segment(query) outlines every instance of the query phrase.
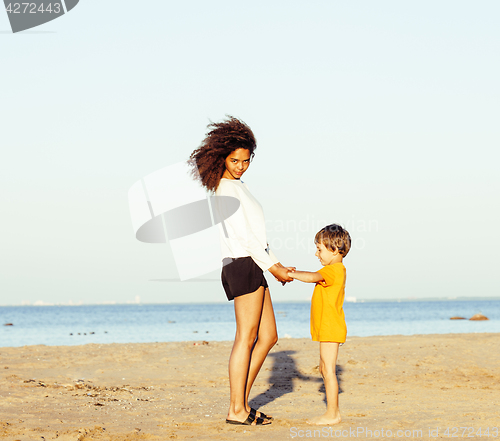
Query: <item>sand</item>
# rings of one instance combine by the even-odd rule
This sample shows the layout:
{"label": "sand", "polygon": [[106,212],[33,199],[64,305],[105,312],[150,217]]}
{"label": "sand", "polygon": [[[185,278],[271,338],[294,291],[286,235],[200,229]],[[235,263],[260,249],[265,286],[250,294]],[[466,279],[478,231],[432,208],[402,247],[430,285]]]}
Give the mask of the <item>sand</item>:
{"label": "sand", "polygon": [[[232,342],[199,342],[65,346],[30,346],[0,349],[0,440],[159,440],[182,439],[252,440],[311,439],[387,439],[435,439],[466,438],[499,439],[500,417],[500,334],[450,334],[444,335],[370,337],[350,337],[340,351],[338,369],[342,421],[338,426],[314,427],[306,424],[306,419],[325,412],[324,392],[318,370],[318,344],[306,339],[281,339],[273,349],[265,363],[253,389],[251,404],[276,418],[272,425],[263,427],[233,426],[225,424],[229,392],[227,364]],[[488,427],[490,437],[484,436]]]}

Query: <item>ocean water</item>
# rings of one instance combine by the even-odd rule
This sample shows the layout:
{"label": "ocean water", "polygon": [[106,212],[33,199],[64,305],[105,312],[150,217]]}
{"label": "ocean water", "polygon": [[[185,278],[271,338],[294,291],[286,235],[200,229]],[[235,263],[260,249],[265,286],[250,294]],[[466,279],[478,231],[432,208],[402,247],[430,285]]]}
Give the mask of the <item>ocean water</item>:
{"label": "ocean water", "polygon": [[[20,306],[0,307],[0,347],[14,347],[28,345],[77,345],[89,343],[128,343],[186,341],[221,341],[233,339],[235,330],[233,304],[228,302],[219,304],[155,304],[60,306]],[[500,300],[454,301],[425,301],[399,302],[395,301],[352,303],[345,303],[344,307],[349,336],[402,335],[446,333],[469,333],[500,332]],[[279,338],[309,338],[309,302],[296,303],[278,303],[274,304]],[[470,317],[480,312],[491,320],[485,321],[449,320],[453,316]],[[14,326],[2,326],[11,322]]]}

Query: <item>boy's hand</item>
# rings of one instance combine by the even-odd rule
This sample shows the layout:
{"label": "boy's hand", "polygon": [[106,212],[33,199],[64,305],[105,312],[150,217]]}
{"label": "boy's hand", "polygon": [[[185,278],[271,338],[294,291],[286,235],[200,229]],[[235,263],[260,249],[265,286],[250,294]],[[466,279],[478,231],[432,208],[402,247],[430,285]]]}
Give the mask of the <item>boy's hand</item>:
{"label": "boy's hand", "polygon": [[[291,278],[290,273],[295,271],[296,269],[296,267],[285,267],[288,271],[287,275],[288,275],[289,278]],[[287,283],[289,283],[293,281],[293,277],[292,280],[287,281],[289,282],[282,282],[282,286],[283,286]]]}

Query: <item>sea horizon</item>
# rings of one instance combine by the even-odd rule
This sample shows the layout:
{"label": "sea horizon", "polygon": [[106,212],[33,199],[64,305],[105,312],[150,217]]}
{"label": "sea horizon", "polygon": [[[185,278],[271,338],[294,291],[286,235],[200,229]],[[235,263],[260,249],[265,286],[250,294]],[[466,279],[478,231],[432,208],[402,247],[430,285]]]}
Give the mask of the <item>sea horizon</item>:
{"label": "sea horizon", "polygon": [[[226,304],[231,303],[226,300],[209,301],[199,302],[176,302],[172,301],[156,302],[133,301],[131,300],[123,302],[114,301],[92,302],[87,303],[82,301],[75,302],[71,301],[67,302],[47,302],[40,300],[33,302],[29,302],[25,301],[20,303],[12,304],[0,304],[0,307],[19,307],[58,306],[86,306],[115,305],[119,306],[132,305],[193,305],[216,304]],[[399,303],[404,302],[427,302],[450,301],[495,301],[500,300],[500,296],[494,296],[490,297],[486,296],[479,297],[471,296],[465,296],[455,297],[451,296],[443,297],[424,297],[420,298],[412,297],[390,298],[359,298],[351,296],[346,296],[343,303],[371,303],[386,302],[388,303],[395,302]],[[300,300],[293,300],[273,299],[273,304],[306,303],[310,303],[310,299]]]}
{"label": "sea horizon", "polygon": [[[0,306],[0,347],[43,344],[50,345],[76,345],[90,343],[135,343],[202,340],[213,341],[223,341],[232,340],[235,332],[234,309],[232,302],[219,303],[119,304],[78,305],[48,305]],[[348,331],[348,336],[404,335],[485,332],[500,332],[500,299],[475,300],[449,299],[434,300],[414,299],[382,301],[370,300],[343,303]],[[310,301],[294,301],[290,302],[276,302],[274,306],[279,338],[310,338]],[[483,314],[488,320],[477,321],[469,319],[476,314]],[[460,316],[463,320],[450,320]]]}

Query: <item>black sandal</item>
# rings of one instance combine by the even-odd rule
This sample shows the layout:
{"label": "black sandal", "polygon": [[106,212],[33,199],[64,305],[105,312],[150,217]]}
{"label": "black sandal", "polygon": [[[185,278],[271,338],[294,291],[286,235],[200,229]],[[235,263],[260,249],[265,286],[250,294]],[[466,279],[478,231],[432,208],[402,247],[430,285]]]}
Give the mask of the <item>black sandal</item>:
{"label": "black sandal", "polygon": [[256,425],[267,425],[272,423],[260,417],[256,417],[256,411],[252,408],[247,418],[244,422],[234,421],[236,420],[230,420],[226,419],[226,423],[236,425],[254,425],[253,422],[256,421]]}
{"label": "black sandal", "polygon": [[[259,411],[260,413],[260,418],[266,419],[270,421],[273,421],[274,419],[274,417],[270,417],[266,415],[266,414],[261,411]],[[257,410],[252,408],[251,408],[250,412],[252,413],[252,412],[256,415]]]}

